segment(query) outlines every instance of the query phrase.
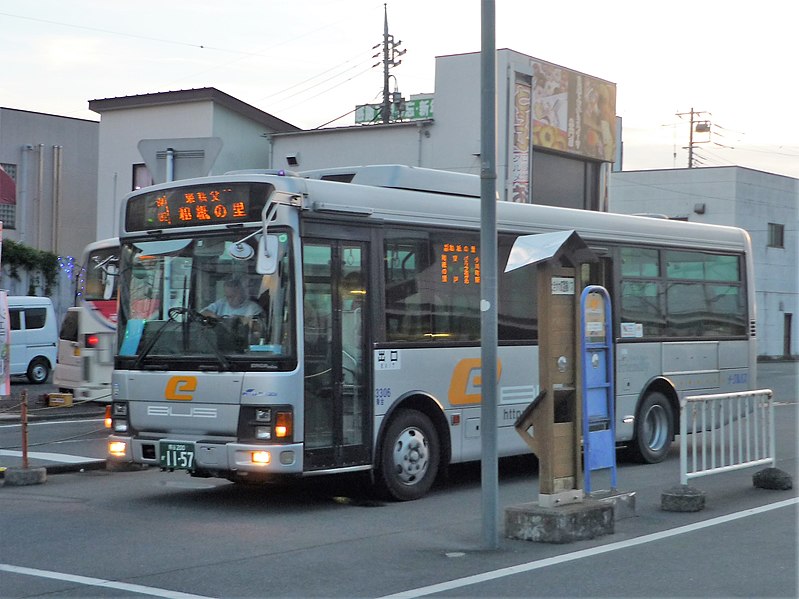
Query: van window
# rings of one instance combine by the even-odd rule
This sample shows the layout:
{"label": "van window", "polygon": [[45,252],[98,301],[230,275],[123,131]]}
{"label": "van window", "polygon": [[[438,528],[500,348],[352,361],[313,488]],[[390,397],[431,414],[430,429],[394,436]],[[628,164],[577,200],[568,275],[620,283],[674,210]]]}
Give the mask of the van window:
{"label": "van window", "polygon": [[59,335],[60,339],[76,342],[78,339],[78,311],[68,311],[63,320]]}
{"label": "van window", "polygon": [[9,315],[11,326],[11,330],[21,330],[21,314],[20,316],[21,310],[19,309],[9,309]]}
{"label": "van window", "polygon": [[25,311],[25,325],[26,329],[40,329],[44,328],[46,320],[46,308],[27,308]]}

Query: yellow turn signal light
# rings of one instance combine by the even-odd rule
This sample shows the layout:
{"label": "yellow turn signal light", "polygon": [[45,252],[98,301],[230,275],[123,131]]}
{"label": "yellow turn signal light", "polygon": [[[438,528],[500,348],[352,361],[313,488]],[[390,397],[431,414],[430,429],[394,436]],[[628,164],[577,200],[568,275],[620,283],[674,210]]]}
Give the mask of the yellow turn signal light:
{"label": "yellow turn signal light", "polygon": [[105,409],[104,424],[105,428],[110,429],[112,428],[112,418],[111,405],[107,405]]}

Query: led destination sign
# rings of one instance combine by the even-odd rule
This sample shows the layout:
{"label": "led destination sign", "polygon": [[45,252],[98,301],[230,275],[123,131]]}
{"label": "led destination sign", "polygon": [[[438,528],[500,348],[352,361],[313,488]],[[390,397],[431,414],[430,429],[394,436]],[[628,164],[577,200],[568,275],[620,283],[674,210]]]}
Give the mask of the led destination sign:
{"label": "led destination sign", "polygon": [[480,272],[480,261],[477,244],[466,244],[444,243],[440,258],[440,265],[441,283],[456,285],[479,285],[481,277]]}
{"label": "led destination sign", "polygon": [[206,185],[185,187],[149,192],[130,198],[127,205],[125,223],[127,231],[140,231],[234,223],[255,222],[261,220],[261,213],[272,186],[260,183],[228,183],[219,185]]}

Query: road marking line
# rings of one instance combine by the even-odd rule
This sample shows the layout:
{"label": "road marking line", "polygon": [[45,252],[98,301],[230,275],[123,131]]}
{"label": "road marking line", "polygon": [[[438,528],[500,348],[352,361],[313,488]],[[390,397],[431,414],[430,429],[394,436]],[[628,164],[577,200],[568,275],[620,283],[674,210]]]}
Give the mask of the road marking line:
{"label": "road marking line", "polygon": [[739,512],[684,526],[602,546],[575,552],[466,577],[381,597],[377,599],[409,599],[452,590],[509,576],[598,555],[644,544],[722,524],[799,503],[799,497]]}
{"label": "road marking line", "polygon": [[0,571],[51,579],[90,586],[110,588],[170,599],[209,599],[208,596],[203,596],[139,585],[81,576],[29,568],[15,566],[7,564],[0,564]]}
{"label": "road marking line", "polygon": [[[50,461],[61,463],[73,463],[96,462],[105,461],[104,459],[49,452],[29,452],[27,453],[29,459],[34,459]],[[13,457],[22,458],[22,452],[14,450],[0,450],[0,456]]]}

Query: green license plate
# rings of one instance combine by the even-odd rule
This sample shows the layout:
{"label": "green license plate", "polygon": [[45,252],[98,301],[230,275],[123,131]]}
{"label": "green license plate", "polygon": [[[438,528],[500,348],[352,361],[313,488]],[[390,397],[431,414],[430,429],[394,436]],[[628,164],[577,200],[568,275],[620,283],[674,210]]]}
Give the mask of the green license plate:
{"label": "green license plate", "polygon": [[195,447],[194,443],[164,441],[159,442],[160,467],[169,469],[194,470]]}

